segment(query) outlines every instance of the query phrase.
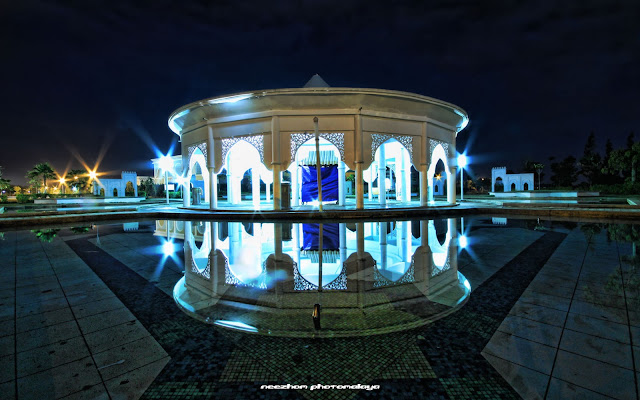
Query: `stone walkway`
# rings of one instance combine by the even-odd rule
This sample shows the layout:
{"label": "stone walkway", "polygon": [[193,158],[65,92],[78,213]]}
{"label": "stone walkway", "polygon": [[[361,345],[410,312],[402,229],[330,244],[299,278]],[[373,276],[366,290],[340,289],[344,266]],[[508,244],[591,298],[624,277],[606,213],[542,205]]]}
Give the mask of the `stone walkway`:
{"label": "stone walkway", "polygon": [[59,237],[48,243],[43,243],[31,232],[6,232],[0,251],[2,287],[0,334],[0,390],[4,399],[18,398],[33,399],[62,398],[109,398],[141,395],[156,375],[169,360],[168,355],[144,327],[103,282]]}
{"label": "stone walkway", "polygon": [[640,379],[640,302],[638,288],[625,285],[631,280],[629,264],[621,260],[621,254],[628,254],[628,246],[609,241],[603,232],[586,237],[580,230],[574,230],[555,252],[510,311],[483,351],[483,355],[524,398],[600,398],[637,399],[639,388],[634,390]]}

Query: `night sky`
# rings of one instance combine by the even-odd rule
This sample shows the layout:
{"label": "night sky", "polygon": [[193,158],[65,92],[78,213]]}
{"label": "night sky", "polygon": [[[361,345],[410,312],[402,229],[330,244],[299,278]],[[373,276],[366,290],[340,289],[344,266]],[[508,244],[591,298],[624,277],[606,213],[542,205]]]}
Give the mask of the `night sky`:
{"label": "night sky", "polygon": [[627,135],[633,130],[640,141],[640,2],[635,1],[393,1],[216,1],[214,6],[202,1],[87,1],[44,2],[21,0],[1,2],[0,15],[2,71],[0,166],[4,167],[3,177],[17,184],[26,184],[25,173],[38,162],[49,161],[58,172],[100,162],[99,172],[133,170],[144,176],[152,173],[149,159],[169,150],[178,138],[166,125],[171,112],[184,104],[204,98],[247,90],[300,87],[316,72],[334,87],[370,87],[414,92],[454,103],[467,111],[472,122],[458,136],[458,148],[473,157],[471,169],[475,176],[488,175],[491,167],[505,165],[519,172],[525,159],[550,164],[549,157],[581,156],[587,136],[594,130],[601,151],[608,137],[616,148],[624,146]]}

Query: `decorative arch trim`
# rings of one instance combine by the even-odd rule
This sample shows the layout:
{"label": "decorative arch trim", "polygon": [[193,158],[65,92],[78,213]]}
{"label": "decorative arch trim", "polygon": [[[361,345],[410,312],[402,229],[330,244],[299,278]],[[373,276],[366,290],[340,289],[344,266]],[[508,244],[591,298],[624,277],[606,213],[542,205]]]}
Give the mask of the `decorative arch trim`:
{"label": "decorative arch trim", "polygon": [[[295,159],[295,156],[299,148],[305,143],[315,137],[313,133],[291,133],[291,159],[292,163]],[[344,162],[344,133],[320,133],[319,136],[334,145],[338,150],[340,154],[340,160]]]}
{"label": "decorative arch trim", "polygon": [[222,158],[223,164],[226,163],[226,158],[228,153],[234,145],[243,140],[247,142],[253,146],[257,149],[260,156],[260,160],[264,165],[264,137],[261,133],[257,135],[253,135],[241,136],[229,138],[224,138],[221,140],[222,154]]}
{"label": "decorative arch trim", "polygon": [[409,135],[389,134],[379,134],[371,133],[372,142],[371,155],[371,159],[374,160],[375,158],[375,153],[380,146],[384,143],[390,139],[394,139],[404,146],[407,151],[409,152],[410,160],[413,160],[413,136]]}
{"label": "decorative arch trim", "polygon": [[203,154],[205,159],[205,163],[206,163],[208,167],[208,159],[207,142],[202,142],[189,146],[188,149],[188,163],[192,162],[191,161],[191,158],[193,154],[196,149],[200,149]]}

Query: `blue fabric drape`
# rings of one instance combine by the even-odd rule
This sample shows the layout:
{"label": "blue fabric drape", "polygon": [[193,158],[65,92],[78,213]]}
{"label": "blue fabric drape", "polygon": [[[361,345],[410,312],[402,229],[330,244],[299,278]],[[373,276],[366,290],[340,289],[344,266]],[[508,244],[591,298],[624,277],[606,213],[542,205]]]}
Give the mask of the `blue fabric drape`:
{"label": "blue fabric drape", "polygon": [[[322,192],[323,202],[328,201],[338,201],[338,170],[337,166],[333,165],[331,166],[325,166],[321,167],[322,185]],[[301,198],[302,202],[310,202],[318,199],[317,176],[317,170],[315,166],[301,166],[302,178]]]}
{"label": "blue fabric drape", "polygon": [[[332,224],[323,224],[323,250],[339,250],[339,224],[334,223]],[[319,224],[303,224],[303,245],[302,250],[319,250]]]}

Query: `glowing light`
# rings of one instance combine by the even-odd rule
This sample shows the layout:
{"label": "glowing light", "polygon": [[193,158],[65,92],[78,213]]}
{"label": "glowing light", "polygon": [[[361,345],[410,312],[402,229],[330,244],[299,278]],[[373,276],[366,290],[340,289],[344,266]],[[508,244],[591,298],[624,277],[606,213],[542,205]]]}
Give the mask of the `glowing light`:
{"label": "glowing light", "polygon": [[61,184],[64,184],[66,182],[65,178],[60,178],[60,180],[59,180]]}
{"label": "glowing light", "polygon": [[462,249],[466,248],[468,245],[468,240],[466,236],[467,235],[461,235],[458,240],[459,244],[459,247]]}
{"label": "glowing light", "polygon": [[92,170],[93,171],[89,171],[89,176],[91,180],[95,180],[97,176],[97,173],[96,172]]}
{"label": "glowing light", "polygon": [[458,156],[457,161],[459,167],[463,168],[467,165],[468,159],[467,161],[467,156],[463,153]]}
{"label": "glowing light", "polygon": [[235,102],[250,98],[254,95],[251,93],[246,93],[248,94],[244,94],[222,97],[209,100],[208,101],[209,104],[236,103]]}
{"label": "glowing light", "polygon": [[253,326],[245,324],[245,323],[237,321],[218,320],[214,322],[214,324],[222,327],[240,330],[248,332],[258,332],[257,328]]}
{"label": "glowing light", "polygon": [[168,257],[174,254],[174,246],[172,242],[170,241],[166,241],[162,246],[162,250],[164,255]]}
{"label": "glowing light", "polygon": [[173,167],[173,161],[171,157],[167,155],[161,157],[159,161],[159,165],[162,170],[167,171],[171,170]]}
{"label": "glowing light", "polygon": [[466,279],[464,279],[463,285],[464,285],[466,289],[470,291],[471,290],[471,286],[468,280]]}
{"label": "glowing light", "polygon": [[179,185],[185,187],[187,187],[186,186],[188,182],[188,178],[182,176],[178,176],[177,179]]}

